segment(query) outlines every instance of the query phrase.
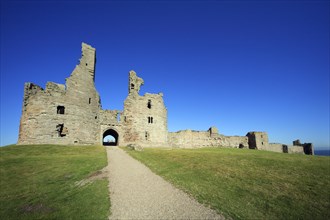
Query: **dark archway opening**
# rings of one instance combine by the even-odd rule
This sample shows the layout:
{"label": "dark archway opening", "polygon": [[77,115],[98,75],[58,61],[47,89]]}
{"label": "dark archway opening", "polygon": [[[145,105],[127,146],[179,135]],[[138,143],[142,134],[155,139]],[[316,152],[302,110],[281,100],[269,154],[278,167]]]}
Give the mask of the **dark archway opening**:
{"label": "dark archway opening", "polygon": [[103,135],[103,145],[106,146],[117,146],[118,142],[118,136],[119,136],[117,132],[115,130],[111,129],[107,130],[106,130]]}

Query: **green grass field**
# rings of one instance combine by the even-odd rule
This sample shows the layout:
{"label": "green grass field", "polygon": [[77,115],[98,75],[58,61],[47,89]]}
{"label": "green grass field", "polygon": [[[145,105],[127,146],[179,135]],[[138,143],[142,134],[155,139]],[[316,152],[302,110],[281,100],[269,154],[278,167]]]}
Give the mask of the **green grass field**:
{"label": "green grass field", "polygon": [[221,213],[234,219],[330,219],[330,157],[285,154],[244,149],[212,148],[190,150],[186,149],[146,149],[142,152],[133,151],[126,149],[129,154],[146,164],[156,173],[193,196],[200,202],[209,205]]}
{"label": "green grass field", "polygon": [[75,183],[86,178],[107,165],[106,153],[104,147],[86,146],[55,146],[49,145],[27,146],[17,146],[13,145],[0,148],[0,219],[107,219],[109,212],[110,203],[108,193],[108,179],[96,180],[89,184],[82,186],[77,186]]}

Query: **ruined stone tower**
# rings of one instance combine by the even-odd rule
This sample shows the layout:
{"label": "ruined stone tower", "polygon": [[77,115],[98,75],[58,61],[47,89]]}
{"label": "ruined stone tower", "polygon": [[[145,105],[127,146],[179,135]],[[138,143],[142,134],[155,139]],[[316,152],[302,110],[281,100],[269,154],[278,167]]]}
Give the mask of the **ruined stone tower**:
{"label": "ruined stone tower", "polygon": [[153,94],[147,93],[143,96],[139,95],[140,86],[144,83],[142,79],[136,76],[136,73],[133,71],[129,71],[129,93],[124,103],[124,110],[122,115],[125,131],[123,134],[123,138],[126,143],[139,143],[144,146],[148,145],[157,146],[167,146],[167,111],[164,104],[163,99],[162,93],[157,94]]}
{"label": "ruined stone tower", "polygon": [[167,111],[165,107],[161,93],[157,94],[150,94],[148,93],[143,96],[139,95],[140,86],[144,83],[143,79],[139,78],[134,71],[129,71],[129,86],[128,95],[124,103],[124,110],[101,110],[100,98],[94,84],[95,72],[96,49],[84,43],[82,43],[82,54],[79,65],[77,65],[64,85],[48,82],[45,90],[38,86],[31,83],[25,83],[23,106],[19,134],[18,144],[76,144],[99,145],[103,143],[103,138],[108,135],[112,135],[115,139],[115,145],[139,144],[143,146],[165,146],[167,142]]}
{"label": "ruined stone tower", "polygon": [[[75,145],[119,145],[123,146],[131,144],[147,147],[176,147],[185,148],[216,147],[220,146],[238,148],[247,148],[289,153],[300,153],[313,154],[313,145],[309,143],[301,144],[295,141],[293,146],[269,143],[267,132],[250,132],[245,136],[226,136],[218,133],[218,128],[212,127],[206,131],[198,131],[186,130],[175,132],[168,132],[167,125],[167,110],[164,104],[162,93],[154,94],[147,93],[142,96],[139,94],[140,88],[145,82],[133,70],[129,72],[128,81],[128,95],[124,102],[124,110],[102,110],[99,95],[95,88],[94,80],[95,76],[96,49],[82,42],[82,55],[79,63],[67,79],[65,85],[48,82],[45,89],[31,83],[26,83],[24,87],[24,97],[20,124],[18,144],[52,144]],[[104,138],[110,134],[115,140],[111,143],[105,143]]]}
{"label": "ruined stone tower", "polygon": [[31,83],[26,83],[24,89],[24,98],[22,114],[20,125],[18,144],[99,144],[99,121],[98,119],[100,107],[100,99],[94,85],[95,67],[95,60],[96,52],[94,48],[82,42],[82,56],[79,63],[72,72],[70,77],[66,79],[66,85],[58,84],[51,82],[47,83],[45,90],[38,86]]}

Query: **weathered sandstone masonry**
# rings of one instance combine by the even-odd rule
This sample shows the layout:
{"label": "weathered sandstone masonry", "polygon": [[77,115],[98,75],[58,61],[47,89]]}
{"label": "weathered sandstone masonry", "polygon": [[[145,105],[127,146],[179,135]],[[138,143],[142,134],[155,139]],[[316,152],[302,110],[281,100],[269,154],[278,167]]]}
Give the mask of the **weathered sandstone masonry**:
{"label": "weathered sandstone masonry", "polygon": [[86,44],[82,44],[82,55],[79,65],[76,66],[70,77],[66,79],[66,85],[57,84],[52,82],[48,82],[45,90],[38,86],[31,83],[25,83],[24,94],[23,109],[22,113],[18,143],[23,144],[99,144],[99,124],[98,120],[100,108],[100,99],[94,85],[95,69],[95,49]]}
{"label": "weathered sandstone masonry", "polygon": [[218,131],[215,127],[211,127],[208,131],[197,131],[187,130],[175,132],[168,132],[169,145],[174,147],[185,148],[190,148],[211,147],[222,146],[238,148],[248,148],[248,137],[244,136],[226,136],[219,134],[218,135]]}
{"label": "weathered sandstone masonry", "polygon": [[[96,49],[82,42],[82,55],[79,63],[67,79],[65,85],[48,82],[45,89],[31,83],[26,83],[24,87],[24,96],[19,133],[18,144],[52,144],[75,145],[136,145],[143,147],[174,147],[185,148],[218,147],[246,148],[288,153],[315,154],[311,143],[301,144],[299,140],[293,142],[292,146],[288,145],[268,143],[268,135],[264,132],[248,132],[246,136],[226,136],[219,133],[217,128],[213,127],[206,131],[198,131],[186,130],[175,132],[168,132],[167,125],[167,110],[165,106],[162,93],[154,94],[147,93],[142,96],[139,94],[140,88],[145,82],[133,71],[129,71],[128,95],[124,102],[124,110],[106,110],[102,109],[99,95],[94,85],[96,58]],[[104,139],[107,135],[111,135],[115,141],[107,144]]]}

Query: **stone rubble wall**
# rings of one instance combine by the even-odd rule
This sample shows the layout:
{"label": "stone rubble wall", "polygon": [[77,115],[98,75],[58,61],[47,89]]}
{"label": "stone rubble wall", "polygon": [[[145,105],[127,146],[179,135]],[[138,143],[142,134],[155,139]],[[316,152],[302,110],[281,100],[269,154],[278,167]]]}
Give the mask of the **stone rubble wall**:
{"label": "stone rubble wall", "polygon": [[304,154],[304,148],[301,146],[288,145],[288,153],[297,154]]}
{"label": "stone rubble wall", "polygon": [[191,148],[214,147],[230,147],[237,148],[241,147],[248,148],[248,138],[244,136],[226,136],[218,134],[213,134],[211,135],[209,131],[202,131],[182,130],[184,131],[172,132],[168,132],[168,141],[170,146],[182,148]]}
{"label": "stone rubble wall", "polygon": [[[18,144],[97,144],[99,136],[99,119],[100,99],[94,85],[95,53],[95,49],[83,43],[82,46],[82,57],[80,60],[80,64],[75,67],[70,77],[66,79],[66,85],[48,82],[45,91],[40,87],[29,83],[25,84],[24,95],[24,101],[20,126],[20,131]],[[58,106],[64,106],[64,114],[58,114]],[[60,130],[59,125],[63,126]],[[58,133],[61,129],[61,135]]]}
{"label": "stone rubble wall", "polygon": [[105,125],[114,126],[120,124],[120,119],[121,111],[117,110],[100,110],[99,115],[100,119],[100,123],[101,125]]}
{"label": "stone rubble wall", "polygon": [[249,147],[250,149],[267,150],[267,149],[269,145],[268,134],[265,132],[260,132],[252,131],[254,132],[249,132],[245,135],[248,137],[249,143]]}
{"label": "stone rubble wall", "polygon": [[268,143],[270,144],[266,147],[265,148],[264,150],[275,152],[278,152],[283,153],[283,144],[273,143]]}
{"label": "stone rubble wall", "polygon": [[249,148],[248,143],[248,138],[245,136],[223,136],[222,143],[221,147],[222,146],[226,146],[234,148]]}
{"label": "stone rubble wall", "polygon": [[[304,154],[304,150],[303,146],[287,145],[282,144],[278,143],[269,143],[269,145],[268,146],[264,146],[261,150],[263,150],[275,152],[281,153],[298,154]],[[284,151],[285,145],[287,148],[287,152]]]}

